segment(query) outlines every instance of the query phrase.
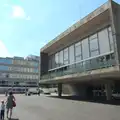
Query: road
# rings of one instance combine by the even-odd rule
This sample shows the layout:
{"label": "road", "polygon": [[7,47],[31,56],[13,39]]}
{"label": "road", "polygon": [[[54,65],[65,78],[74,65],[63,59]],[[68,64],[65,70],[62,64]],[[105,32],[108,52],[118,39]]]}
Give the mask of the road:
{"label": "road", "polygon": [[[41,95],[43,96],[32,96],[16,95],[17,103],[17,107],[14,109],[13,114],[13,120],[120,120],[120,106],[111,105],[105,104],[93,103],[87,102],[77,101],[62,99],[48,97]],[[4,99],[1,95],[0,98],[0,99]]]}

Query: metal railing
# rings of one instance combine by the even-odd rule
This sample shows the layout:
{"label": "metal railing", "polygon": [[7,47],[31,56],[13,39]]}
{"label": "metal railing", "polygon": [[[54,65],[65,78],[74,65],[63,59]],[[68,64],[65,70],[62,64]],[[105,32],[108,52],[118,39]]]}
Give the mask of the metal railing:
{"label": "metal railing", "polygon": [[67,75],[78,73],[80,73],[90,71],[99,69],[108,68],[116,65],[116,63],[115,59],[111,59],[103,61],[100,61],[98,60],[99,58],[100,57],[96,58],[82,62],[78,63],[76,63],[72,65],[65,67],[64,67],[60,69],[58,69],[54,71],[49,72],[49,73],[42,76],[41,75],[41,80],[48,79],[49,79],[62,76]]}

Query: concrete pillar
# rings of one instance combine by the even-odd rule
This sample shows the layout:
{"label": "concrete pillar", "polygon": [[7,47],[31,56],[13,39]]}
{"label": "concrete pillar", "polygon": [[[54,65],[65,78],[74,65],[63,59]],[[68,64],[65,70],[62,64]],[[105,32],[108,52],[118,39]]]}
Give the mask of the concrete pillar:
{"label": "concrete pillar", "polygon": [[105,84],[106,95],[106,99],[109,100],[111,100],[112,96],[112,91],[111,84]]}
{"label": "concrete pillar", "polygon": [[72,95],[73,95],[77,96],[82,99],[88,98],[87,97],[87,86],[82,84],[76,83],[78,84],[74,84],[72,85],[71,83],[70,87],[71,85],[71,90],[72,92],[71,91]]}
{"label": "concrete pillar", "polygon": [[58,96],[61,97],[62,95],[62,83],[59,83],[58,86]]}

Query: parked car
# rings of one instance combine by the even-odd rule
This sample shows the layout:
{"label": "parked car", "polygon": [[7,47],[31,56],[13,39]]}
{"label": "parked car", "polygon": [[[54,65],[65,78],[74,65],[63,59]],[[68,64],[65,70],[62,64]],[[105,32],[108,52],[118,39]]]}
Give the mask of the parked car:
{"label": "parked car", "polygon": [[48,88],[44,88],[43,91],[44,94],[49,94],[47,95],[51,94],[50,90]]}
{"label": "parked car", "polygon": [[112,94],[113,99],[117,99],[120,100],[120,93],[116,93]]}
{"label": "parked car", "polygon": [[30,96],[32,94],[28,91],[26,91],[25,94],[26,96]]}

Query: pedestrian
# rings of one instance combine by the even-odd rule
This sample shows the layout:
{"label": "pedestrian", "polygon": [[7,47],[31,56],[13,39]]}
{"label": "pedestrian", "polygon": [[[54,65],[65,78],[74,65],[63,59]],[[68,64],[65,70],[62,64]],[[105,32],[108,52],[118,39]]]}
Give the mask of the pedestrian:
{"label": "pedestrian", "polygon": [[7,96],[7,90],[5,93],[5,96]]}
{"label": "pedestrian", "polygon": [[38,89],[38,94],[40,97],[40,89]]}
{"label": "pedestrian", "polygon": [[1,110],[0,108],[1,112],[0,111],[1,114],[1,120],[4,120],[5,106],[5,104],[3,100],[1,100]]}
{"label": "pedestrian", "polygon": [[11,119],[13,107],[17,106],[16,105],[15,101],[15,97],[14,97],[12,92],[9,92],[9,97],[8,95],[6,103],[7,113],[7,119],[8,117],[9,111],[10,113],[10,119]]}

